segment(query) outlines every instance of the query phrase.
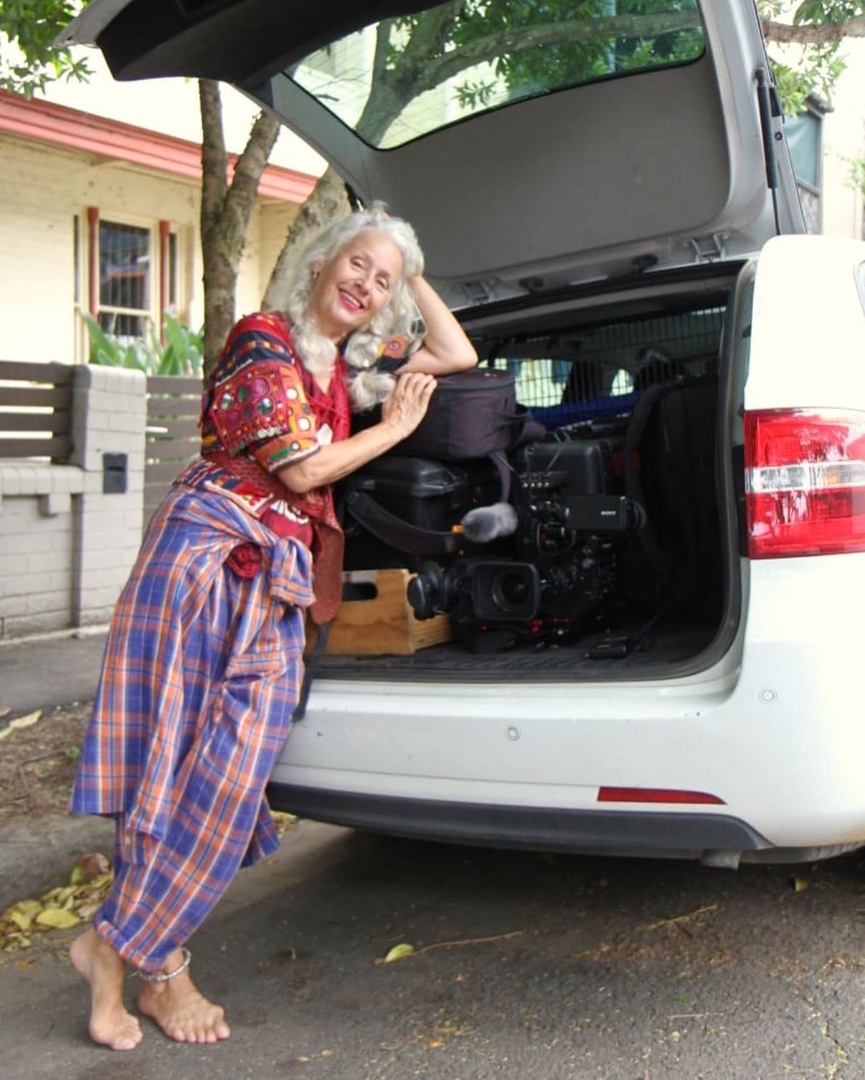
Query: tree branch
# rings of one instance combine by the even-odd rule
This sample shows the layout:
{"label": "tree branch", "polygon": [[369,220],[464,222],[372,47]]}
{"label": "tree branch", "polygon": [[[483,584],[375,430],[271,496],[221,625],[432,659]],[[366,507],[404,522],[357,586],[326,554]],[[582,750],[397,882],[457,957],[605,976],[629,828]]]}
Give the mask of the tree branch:
{"label": "tree branch", "polygon": [[590,18],[566,23],[554,22],[520,26],[463,42],[446,53],[442,48],[441,33],[453,35],[451,23],[423,24],[424,32],[416,39],[420,27],[414,31],[406,48],[399,56],[395,69],[380,75],[357,127],[360,134],[375,145],[392,122],[400,115],[408,101],[436,87],[478,64],[523,49],[541,46],[571,44],[603,37],[650,37],[701,26],[699,16],[693,12],[656,15],[615,16],[608,18]]}
{"label": "tree branch", "polygon": [[208,236],[217,225],[221,213],[227,187],[227,158],[222,125],[221,100],[218,83],[211,80],[199,80],[198,84],[202,130],[202,188],[200,217],[202,236]]}
{"label": "tree branch", "polygon": [[819,45],[836,44],[846,37],[865,37],[865,16],[855,16],[839,22],[814,23],[794,25],[767,20],[762,23],[763,32],[767,41],[782,44]]}
{"label": "tree branch", "polygon": [[231,212],[235,213],[234,207],[239,206],[247,208],[251,211],[261,177],[280,132],[280,124],[278,119],[263,111],[258,114],[245,147],[235,165],[233,178],[225,199],[225,209],[232,207]]}
{"label": "tree branch", "polygon": [[692,12],[681,13],[593,18],[565,23],[555,22],[517,27],[461,44],[453,51],[426,59],[415,80],[415,93],[431,89],[465,70],[478,64],[515,51],[542,46],[571,44],[606,37],[652,37],[701,26],[699,16]]}

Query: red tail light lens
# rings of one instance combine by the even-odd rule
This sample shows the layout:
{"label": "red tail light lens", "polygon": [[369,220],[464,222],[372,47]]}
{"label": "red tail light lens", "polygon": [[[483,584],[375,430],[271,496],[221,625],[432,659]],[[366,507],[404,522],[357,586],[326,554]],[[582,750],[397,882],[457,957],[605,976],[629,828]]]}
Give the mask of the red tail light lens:
{"label": "red tail light lens", "polygon": [[801,410],[765,410],[744,414],[748,555],[756,559],[865,551],[865,413],[817,412]]}

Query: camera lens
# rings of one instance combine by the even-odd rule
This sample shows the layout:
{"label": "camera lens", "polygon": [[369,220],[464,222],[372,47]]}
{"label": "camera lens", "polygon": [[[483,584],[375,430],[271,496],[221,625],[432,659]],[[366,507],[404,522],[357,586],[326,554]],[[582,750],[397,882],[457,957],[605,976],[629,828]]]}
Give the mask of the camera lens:
{"label": "camera lens", "polygon": [[537,612],[540,596],[540,582],[537,570],[533,565],[526,563],[479,562],[473,566],[473,609],[477,618],[493,621],[517,621],[533,618]]}
{"label": "camera lens", "polygon": [[524,573],[508,570],[495,577],[491,583],[491,594],[495,602],[505,611],[513,609],[521,610],[527,599],[532,594],[531,586]]}

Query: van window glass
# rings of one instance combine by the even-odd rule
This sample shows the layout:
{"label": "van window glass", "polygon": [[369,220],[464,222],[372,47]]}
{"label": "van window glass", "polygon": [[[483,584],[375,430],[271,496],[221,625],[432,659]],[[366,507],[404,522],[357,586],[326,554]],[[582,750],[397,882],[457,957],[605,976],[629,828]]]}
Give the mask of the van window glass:
{"label": "van window glass", "polygon": [[525,0],[449,0],[417,14],[387,19],[336,41],[311,54],[284,73],[375,148],[393,148],[475,115],[570,87],[691,62],[704,52],[704,36],[697,0],[546,0],[545,4]]}

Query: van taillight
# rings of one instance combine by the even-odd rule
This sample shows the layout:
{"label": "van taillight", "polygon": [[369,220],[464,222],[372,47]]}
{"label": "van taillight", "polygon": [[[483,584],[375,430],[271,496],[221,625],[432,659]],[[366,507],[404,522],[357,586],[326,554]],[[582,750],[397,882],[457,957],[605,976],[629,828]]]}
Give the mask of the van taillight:
{"label": "van taillight", "polygon": [[797,410],[764,410],[744,414],[748,555],[755,559],[865,551],[865,413]]}

